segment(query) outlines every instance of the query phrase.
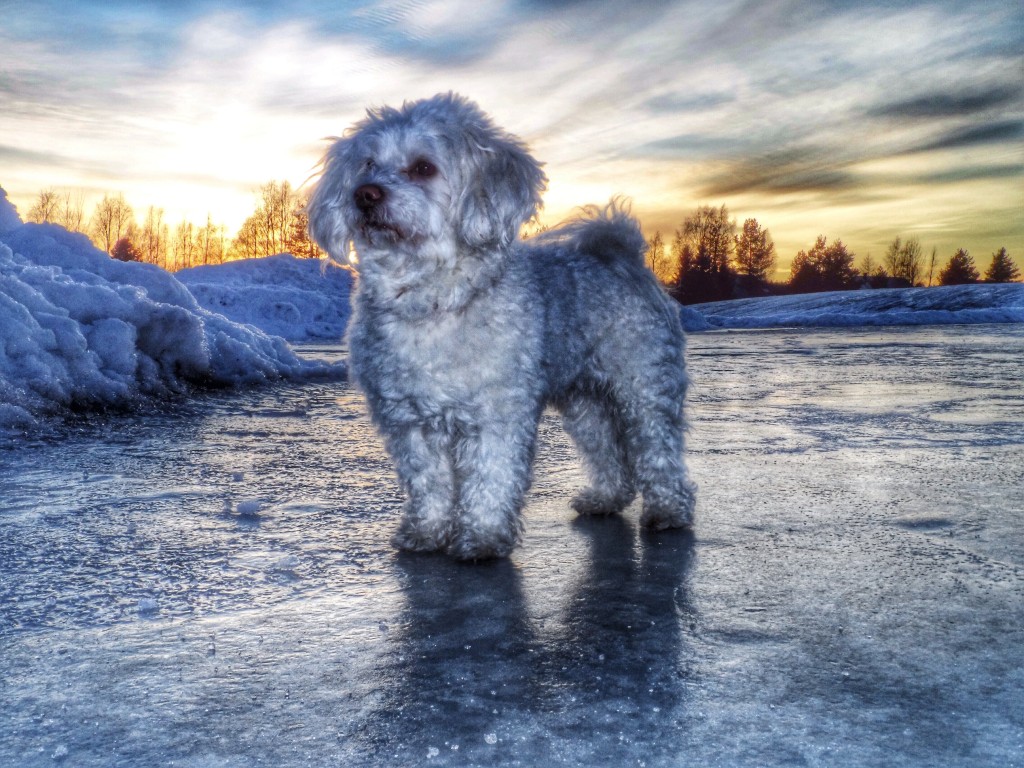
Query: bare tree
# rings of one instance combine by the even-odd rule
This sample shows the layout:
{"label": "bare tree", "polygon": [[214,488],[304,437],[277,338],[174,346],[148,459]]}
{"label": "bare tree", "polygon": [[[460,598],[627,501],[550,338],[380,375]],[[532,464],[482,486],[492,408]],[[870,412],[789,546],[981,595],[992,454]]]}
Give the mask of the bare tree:
{"label": "bare tree", "polygon": [[285,250],[298,258],[323,258],[323,252],[309,234],[309,225],[308,216],[304,204],[298,206],[293,210],[289,227],[289,236],[285,243]]}
{"label": "bare tree", "polygon": [[236,258],[249,258],[267,256],[285,251],[290,237],[294,212],[299,206],[300,200],[288,181],[281,182],[271,181],[261,187],[259,191],[259,203],[255,212],[244,223],[231,247],[231,253]]}
{"label": "bare tree", "polygon": [[289,237],[290,221],[297,202],[295,194],[289,182],[285,181],[280,183],[271,181],[261,188],[264,247],[267,255],[272,255],[286,250],[286,243]]}
{"label": "bare tree", "polygon": [[34,223],[57,223],[61,202],[59,193],[52,187],[39,192],[33,204],[26,215],[26,221]]}
{"label": "bare tree", "polygon": [[937,264],[937,248],[933,247],[929,261],[928,272],[928,281],[927,283],[928,287],[932,287],[933,278]]}
{"label": "bare tree", "polygon": [[258,215],[254,214],[247,218],[243,223],[231,244],[228,253],[229,259],[245,259],[268,255],[261,247],[259,231]]}
{"label": "bare tree", "polygon": [[719,208],[708,206],[700,206],[686,218],[677,234],[685,244],[689,245],[696,259],[706,259],[713,272],[727,269],[734,245],[735,221],[729,220],[727,207],[724,205]]}
{"label": "bare tree", "polygon": [[923,256],[921,245],[917,238],[909,238],[903,243],[898,235],[888,247],[884,261],[885,268],[889,275],[895,278],[905,280],[912,286],[918,282],[922,274]]}
{"label": "bare tree", "polygon": [[208,213],[206,225],[198,230],[196,234],[197,257],[203,265],[219,264],[224,261],[225,249],[224,226],[213,225],[212,218]]}
{"label": "bare tree", "polygon": [[184,220],[177,225],[171,249],[172,255],[171,272],[194,266],[197,250],[194,225],[190,222]]}
{"label": "bare tree", "polygon": [[98,203],[90,220],[90,233],[94,244],[109,253],[113,253],[113,249],[117,241],[127,236],[130,226],[134,224],[134,214],[131,207],[125,200],[123,194],[119,193],[115,198],[105,194],[102,200]]}
{"label": "bare tree", "polygon": [[167,267],[168,235],[168,225],[163,222],[163,209],[149,206],[137,243],[142,260],[163,267]]}
{"label": "bare tree", "polygon": [[69,231],[82,232],[84,221],[84,196],[81,190],[76,191],[66,190],[60,195],[60,200],[56,216],[55,222]]}
{"label": "bare tree", "polygon": [[674,259],[666,246],[659,230],[648,243],[646,258],[648,266],[663,285],[671,285],[677,277],[679,266],[679,259]]}

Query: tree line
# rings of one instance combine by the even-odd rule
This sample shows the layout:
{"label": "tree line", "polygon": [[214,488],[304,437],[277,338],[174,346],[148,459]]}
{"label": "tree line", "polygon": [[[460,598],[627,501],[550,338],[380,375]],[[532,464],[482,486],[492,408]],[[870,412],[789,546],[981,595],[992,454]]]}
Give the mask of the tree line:
{"label": "tree line", "polygon": [[[893,238],[880,264],[868,254],[855,266],[855,256],[840,239],[829,240],[822,234],[810,248],[796,253],[787,282],[772,280],[778,254],[770,233],[756,218],[747,218],[739,227],[726,207],[700,206],[685,216],[669,242],[657,231],[648,242],[647,263],[673,296],[685,304],[764,295],[872,288],[1018,281],[1022,275],[1004,247],[997,251],[983,276],[968,251],[960,248],[940,267],[936,248],[926,257],[918,238]],[[172,227],[165,221],[163,209],[149,205],[140,222],[122,194],[105,195],[86,219],[82,194],[50,188],[39,192],[25,219],[29,222],[52,222],[89,236],[95,245],[117,259],[153,263],[170,271],[242,258],[257,258],[287,251],[298,257],[321,258],[324,254],[307,233],[306,196],[285,181],[270,181],[256,190],[257,206],[232,238],[209,215],[202,226],[185,220]]]}
{"label": "tree line", "polygon": [[165,221],[163,208],[148,206],[140,221],[121,193],[104,195],[87,219],[85,215],[83,194],[50,188],[39,192],[25,218],[29,222],[58,224],[69,230],[86,234],[96,247],[123,261],[141,261],[155,264],[170,271],[201,265],[218,264],[234,259],[263,257],[287,251],[298,257],[321,258],[322,252],[308,236],[304,194],[292,188],[289,182],[270,181],[258,189],[256,210],[245,221],[233,238],[228,238],[225,225],[215,223],[209,214],[204,225],[198,225],[186,220],[172,226]]}
{"label": "tree line", "polygon": [[753,296],[873,288],[967,284],[981,281],[998,283],[1018,281],[1022,275],[1004,247],[993,254],[991,265],[982,277],[967,249],[958,249],[940,268],[937,248],[926,257],[919,239],[896,237],[891,241],[881,263],[876,263],[869,254],[856,266],[855,255],[840,239],[829,240],[822,234],[809,249],[799,251],[793,260],[788,281],[780,282],[770,279],[778,259],[770,232],[754,218],[747,218],[739,228],[725,205],[717,207],[703,205],[686,215],[669,244],[658,231],[648,242],[648,264],[672,295],[683,304],[690,304]]}

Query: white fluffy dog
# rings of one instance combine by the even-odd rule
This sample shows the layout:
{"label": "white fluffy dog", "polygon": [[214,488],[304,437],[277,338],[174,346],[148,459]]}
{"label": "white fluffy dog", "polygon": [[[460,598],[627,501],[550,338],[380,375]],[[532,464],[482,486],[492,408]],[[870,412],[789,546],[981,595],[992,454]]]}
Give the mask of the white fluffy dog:
{"label": "white fluffy dog", "polygon": [[636,222],[615,203],[526,242],[517,239],[521,226],[537,213],[547,178],[520,141],[496,127],[476,105],[452,93],[391,108],[374,109],[329,149],[308,207],[311,234],[334,259],[347,262],[356,253],[358,278],[349,336],[351,374],[368,398],[370,412],[395,463],[407,500],[394,544],[409,551],[445,551],[457,558],[474,560],[508,555],[522,534],[521,512],[530,483],[539,420],[546,405],[557,408],[587,465],[592,483],[572,500],[578,513],[604,515],[621,512],[639,492],[643,495],[642,525],[655,529],[691,526],[695,493],[683,463],[684,340],[677,311],[644,263],[645,242]]}

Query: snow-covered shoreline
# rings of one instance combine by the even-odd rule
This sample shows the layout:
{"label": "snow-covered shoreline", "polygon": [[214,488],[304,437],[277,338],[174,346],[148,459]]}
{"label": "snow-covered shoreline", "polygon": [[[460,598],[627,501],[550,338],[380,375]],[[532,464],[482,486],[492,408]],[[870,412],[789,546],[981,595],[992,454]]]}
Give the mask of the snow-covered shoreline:
{"label": "snow-covered shoreline", "polygon": [[1012,323],[1024,323],[1024,283],[980,284],[919,288],[846,291],[744,299],[694,305],[687,308],[700,314],[710,328],[741,329],[792,327],[843,327]]}

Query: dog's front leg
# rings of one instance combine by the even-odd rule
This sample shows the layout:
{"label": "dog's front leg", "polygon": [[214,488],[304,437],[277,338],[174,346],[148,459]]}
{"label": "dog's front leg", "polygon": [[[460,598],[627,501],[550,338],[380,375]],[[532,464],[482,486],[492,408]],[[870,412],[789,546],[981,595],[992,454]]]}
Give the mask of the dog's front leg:
{"label": "dog's front leg", "polygon": [[536,437],[536,422],[527,418],[523,421],[511,424],[491,424],[461,438],[456,450],[456,475],[458,479],[458,526],[448,550],[454,557],[465,560],[476,560],[507,556],[518,542],[522,531],[521,513],[525,495],[530,485],[531,467]]}
{"label": "dog's front leg", "polygon": [[387,447],[395,463],[396,471],[407,497],[401,523],[391,542],[397,547],[404,550],[426,552],[444,550],[452,539],[455,527],[455,491],[450,442],[446,434],[419,423],[385,426]]}

